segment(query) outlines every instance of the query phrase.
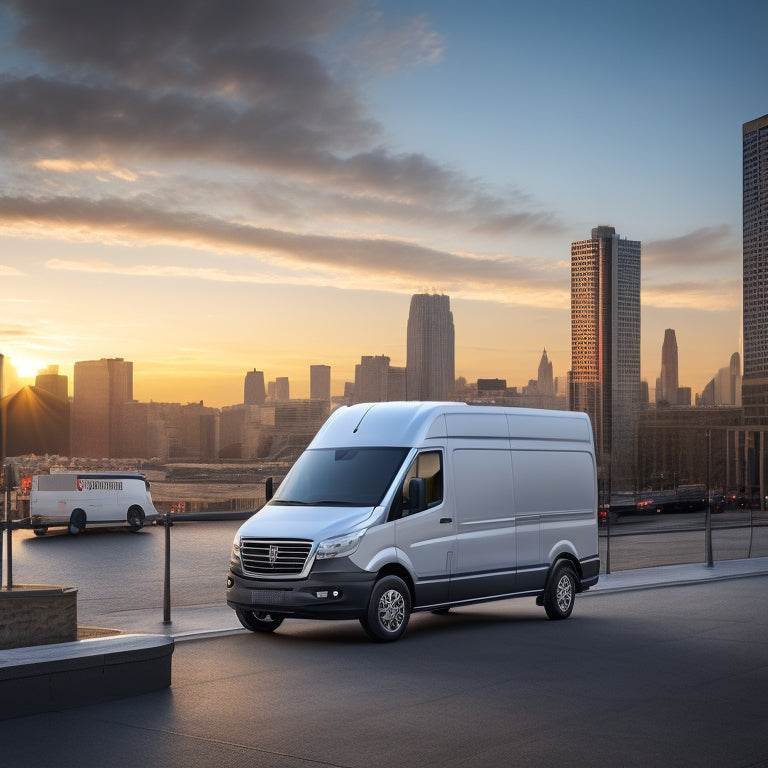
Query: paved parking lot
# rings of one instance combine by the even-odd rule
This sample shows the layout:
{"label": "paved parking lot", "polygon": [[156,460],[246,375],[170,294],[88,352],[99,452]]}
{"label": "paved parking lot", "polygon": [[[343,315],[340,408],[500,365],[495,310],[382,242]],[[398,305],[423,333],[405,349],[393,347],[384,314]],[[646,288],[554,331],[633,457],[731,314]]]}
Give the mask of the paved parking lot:
{"label": "paved parking lot", "polygon": [[679,766],[768,766],[768,734],[764,726],[768,679],[768,616],[764,610],[768,576],[632,591],[605,591],[579,597],[571,620],[549,622],[531,598],[487,604],[450,612],[449,616],[415,615],[403,640],[382,646],[369,642],[357,622],[288,621],[272,637],[243,634],[176,643],[171,689],[103,705],[0,722],[0,763],[6,768],[41,766],[233,766],[341,766],[367,768],[399,766],[550,766],[554,765]]}

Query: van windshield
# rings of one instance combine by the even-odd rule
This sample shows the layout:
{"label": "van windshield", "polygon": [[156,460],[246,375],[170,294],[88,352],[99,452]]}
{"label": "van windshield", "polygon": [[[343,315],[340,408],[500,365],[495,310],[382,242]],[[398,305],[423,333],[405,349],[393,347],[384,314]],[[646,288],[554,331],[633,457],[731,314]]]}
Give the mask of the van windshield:
{"label": "van windshield", "polygon": [[409,452],[409,448],[377,447],[373,448],[342,448],[306,450],[299,458],[281,484],[271,503],[325,506],[376,506],[380,504]]}

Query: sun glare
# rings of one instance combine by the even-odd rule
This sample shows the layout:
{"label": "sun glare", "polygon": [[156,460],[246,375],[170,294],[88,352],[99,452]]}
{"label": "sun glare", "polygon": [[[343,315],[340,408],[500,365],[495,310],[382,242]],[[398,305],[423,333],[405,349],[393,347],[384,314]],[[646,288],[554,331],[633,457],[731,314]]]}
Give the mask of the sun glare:
{"label": "sun glare", "polygon": [[37,359],[25,357],[11,357],[10,362],[16,371],[17,376],[22,379],[34,378],[40,371],[46,367],[44,363]]}

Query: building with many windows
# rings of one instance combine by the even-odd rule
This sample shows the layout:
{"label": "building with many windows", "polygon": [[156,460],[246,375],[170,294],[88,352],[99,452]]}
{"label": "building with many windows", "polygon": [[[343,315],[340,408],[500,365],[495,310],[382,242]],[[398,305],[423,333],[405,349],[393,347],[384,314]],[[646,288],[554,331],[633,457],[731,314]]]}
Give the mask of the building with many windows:
{"label": "building with many windows", "polygon": [[569,409],[590,413],[603,489],[630,490],[634,489],[634,416],[640,397],[640,266],[641,242],[619,237],[613,227],[601,226],[592,230],[590,239],[571,243],[571,331],[572,363],[569,378]]}
{"label": "building with many windows", "polygon": [[743,376],[742,385],[745,425],[768,425],[768,115],[743,124]]}

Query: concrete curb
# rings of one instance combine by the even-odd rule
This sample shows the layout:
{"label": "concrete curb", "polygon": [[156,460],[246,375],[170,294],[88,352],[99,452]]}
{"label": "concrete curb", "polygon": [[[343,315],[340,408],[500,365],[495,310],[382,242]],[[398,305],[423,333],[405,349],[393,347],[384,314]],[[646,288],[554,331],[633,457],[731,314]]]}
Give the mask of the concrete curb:
{"label": "concrete curb", "polygon": [[171,685],[171,660],[175,641],[168,637],[152,635],[118,635],[111,637],[4,650],[0,652],[0,720],[89,705],[159,690]]}

